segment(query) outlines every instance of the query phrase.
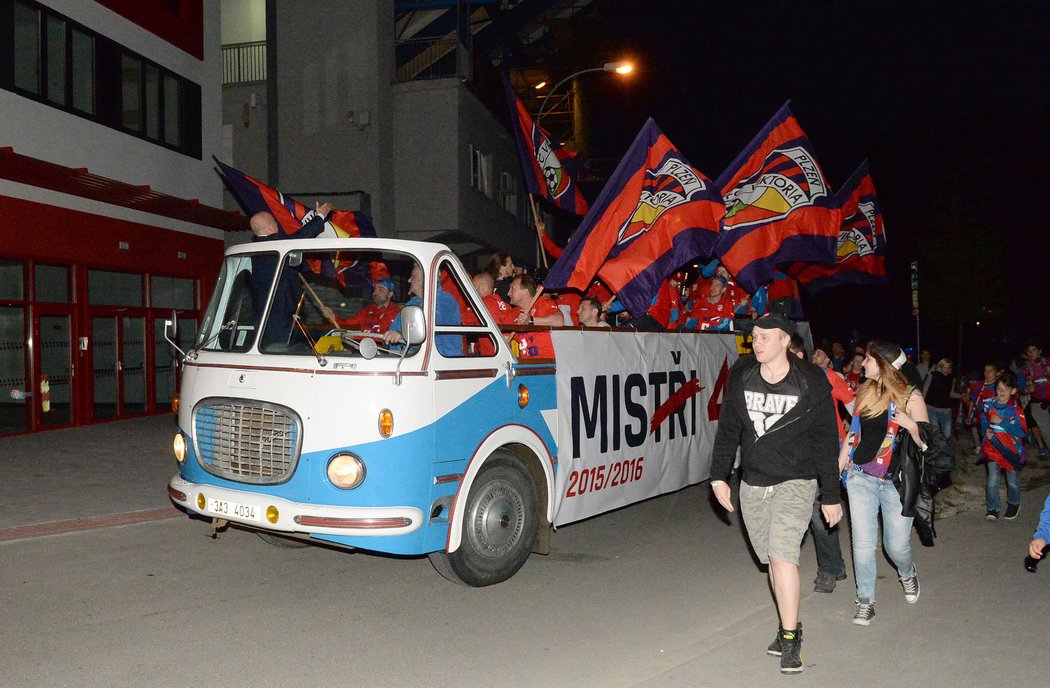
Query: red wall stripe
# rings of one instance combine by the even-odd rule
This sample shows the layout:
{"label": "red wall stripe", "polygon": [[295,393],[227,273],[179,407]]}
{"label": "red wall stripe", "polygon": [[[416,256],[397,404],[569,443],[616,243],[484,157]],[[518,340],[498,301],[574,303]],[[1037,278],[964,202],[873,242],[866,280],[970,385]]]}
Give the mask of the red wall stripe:
{"label": "red wall stripe", "polygon": [[[0,196],[0,252],[6,257],[81,264],[95,268],[196,278],[201,279],[202,299],[206,302],[222,262],[224,250],[224,240],[210,238],[6,196]],[[127,242],[127,250],[120,248],[120,242]],[[185,260],[178,257],[179,251],[186,253]]]}
{"label": "red wall stripe", "polygon": [[200,60],[204,58],[203,0],[95,0],[100,4]]}

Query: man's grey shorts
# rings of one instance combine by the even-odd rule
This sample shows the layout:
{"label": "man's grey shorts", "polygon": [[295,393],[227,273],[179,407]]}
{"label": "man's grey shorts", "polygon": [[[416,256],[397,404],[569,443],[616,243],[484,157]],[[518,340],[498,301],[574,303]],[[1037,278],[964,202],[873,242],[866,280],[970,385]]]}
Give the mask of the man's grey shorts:
{"label": "man's grey shorts", "polygon": [[754,551],[763,564],[768,564],[770,558],[798,565],[801,542],[812,517],[814,501],[817,493],[817,480],[788,480],[769,487],[750,486],[744,482],[740,483],[740,501],[741,513]]}

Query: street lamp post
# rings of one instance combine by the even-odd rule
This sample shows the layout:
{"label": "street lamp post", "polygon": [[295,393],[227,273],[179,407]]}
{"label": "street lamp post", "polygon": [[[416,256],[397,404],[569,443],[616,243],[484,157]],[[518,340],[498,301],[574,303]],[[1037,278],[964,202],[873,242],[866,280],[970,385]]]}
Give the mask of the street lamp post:
{"label": "street lamp post", "polygon": [[606,63],[601,67],[590,68],[578,71],[571,74],[560,81],[549,91],[542,102],[536,118],[536,124],[539,125],[546,108],[548,102],[558,89],[567,82],[576,77],[583,74],[595,72],[615,72],[619,74],[628,74],[633,70],[633,66],[630,62],[624,61]]}

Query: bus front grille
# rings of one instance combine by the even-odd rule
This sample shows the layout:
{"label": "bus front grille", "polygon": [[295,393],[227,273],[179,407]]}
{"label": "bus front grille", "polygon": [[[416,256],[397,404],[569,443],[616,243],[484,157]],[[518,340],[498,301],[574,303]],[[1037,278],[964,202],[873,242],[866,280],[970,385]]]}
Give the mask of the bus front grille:
{"label": "bus front grille", "polygon": [[195,448],[199,464],[209,473],[232,481],[256,484],[276,484],[284,482],[292,476],[299,458],[302,444],[302,424],[297,414],[290,409],[276,404],[238,399],[211,399],[202,400],[196,407],[193,415]]}

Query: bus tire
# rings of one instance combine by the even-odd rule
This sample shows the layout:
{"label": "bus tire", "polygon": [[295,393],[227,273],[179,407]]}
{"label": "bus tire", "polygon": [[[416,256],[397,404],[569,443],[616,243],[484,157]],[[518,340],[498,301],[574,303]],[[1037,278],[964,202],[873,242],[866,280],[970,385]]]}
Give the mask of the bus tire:
{"label": "bus tire", "polygon": [[461,546],[450,555],[439,551],[430,557],[437,571],[446,577],[473,587],[482,587],[502,582],[510,578],[522,567],[529,556],[535,542],[539,520],[536,488],[528,471],[519,458],[507,451],[497,450],[487,460],[475,479],[469,491],[463,517]]}

